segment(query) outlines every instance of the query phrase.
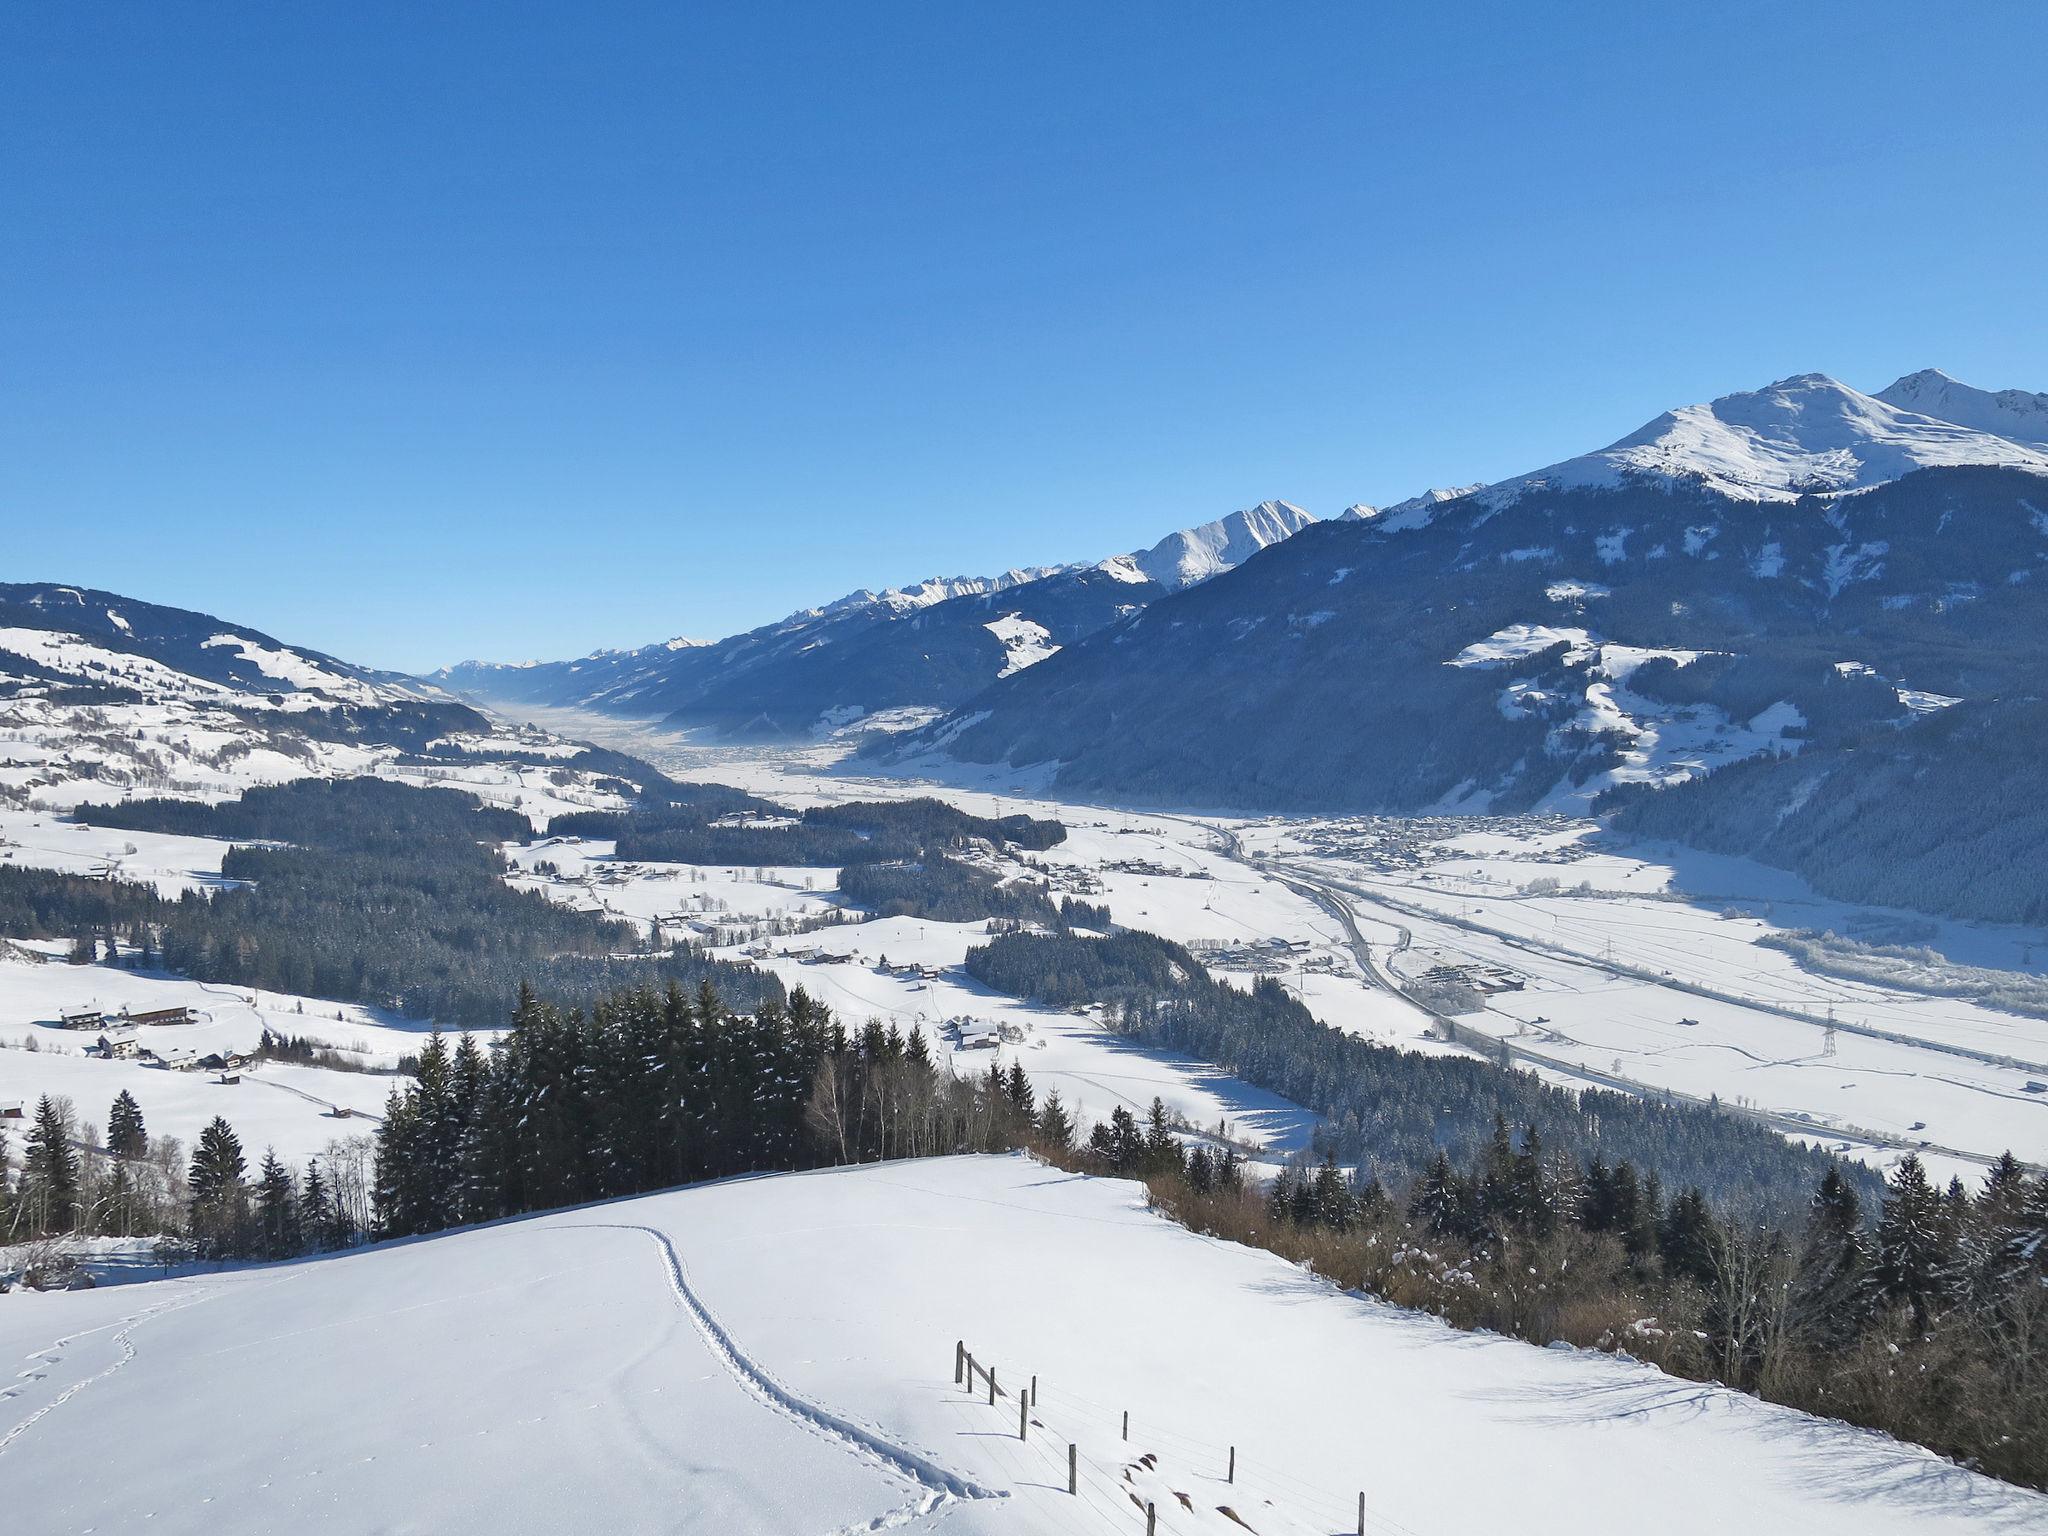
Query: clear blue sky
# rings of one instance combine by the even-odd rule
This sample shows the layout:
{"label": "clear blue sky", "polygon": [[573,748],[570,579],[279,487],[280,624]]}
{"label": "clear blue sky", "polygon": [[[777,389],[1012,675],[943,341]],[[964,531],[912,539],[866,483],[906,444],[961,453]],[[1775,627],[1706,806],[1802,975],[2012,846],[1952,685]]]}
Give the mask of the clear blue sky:
{"label": "clear blue sky", "polygon": [[1928,364],[1982,385],[2048,388],[2048,118],[2039,92],[2048,7],[2022,3],[1407,6],[724,4],[75,3],[11,5],[0,18],[0,578],[83,582],[216,613],[359,661],[410,668],[730,632],[858,586],[1108,554],[1272,495],[1319,511],[1520,471],[1607,442],[1665,408],[1815,368],[1871,389]]}

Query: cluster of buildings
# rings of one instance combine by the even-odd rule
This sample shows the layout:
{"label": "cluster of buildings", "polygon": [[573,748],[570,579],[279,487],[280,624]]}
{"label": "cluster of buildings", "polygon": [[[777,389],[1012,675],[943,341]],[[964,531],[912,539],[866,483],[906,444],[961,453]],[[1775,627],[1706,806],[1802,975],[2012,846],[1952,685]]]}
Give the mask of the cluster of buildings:
{"label": "cluster of buildings", "polygon": [[81,1005],[60,1010],[59,1023],[66,1031],[97,1032],[92,1049],[103,1059],[130,1061],[171,1071],[216,1071],[224,1082],[238,1081],[240,1073],[254,1066],[258,1054],[252,1049],[232,1049],[204,1052],[194,1046],[146,1044],[140,1033],[141,1027],[185,1026],[198,1022],[193,1009],[185,1004],[141,1011],[127,1008],[111,1013],[96,1005]]}

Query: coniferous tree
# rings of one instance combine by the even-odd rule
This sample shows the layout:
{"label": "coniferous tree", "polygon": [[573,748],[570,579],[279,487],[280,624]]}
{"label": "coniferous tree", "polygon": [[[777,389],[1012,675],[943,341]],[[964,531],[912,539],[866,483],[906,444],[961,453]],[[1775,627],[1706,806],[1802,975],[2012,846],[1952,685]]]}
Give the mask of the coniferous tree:
{"label": "coniferous tree", "polygon": [[107,1124],[107,1148],[114,1156],[125,1159],[140,1158],[147,1153],[148,1141],[142,1112],[129,1090],[122,1089],[117,1094],[110,1108]]}
{"label": "coniferous tree", "polygon": [[1658,1253],[1668,1274],[1689,1279],[1703,1286],[1712,1284],[1717,1271],[1717,1251],[1720,1234],[1699,1189],[1689,1187],[1673,1201],[1658,1229]]}
{"label": "coniferous tree", "polygon": [[325,1178],[321,1173],[318,1158],[310,1159],[300,1183],[299,1206],[299,1224],[306,1246],[317,1250],[334,1247],[335,1206]]}
{"label": "coniferous tree", "polygon": [[1908,1153],[1894,1170],[1878,1224],[1870,1268],[1873,1287],[1881,1298],[1909,1307],[1913,1335],[1925,1336],[1935,1311],[1951,1295],[1956,1279],[1956,1234],[1947,1199],[1932,1187],[1916,1154]]}
{"label": "coniferous tree", "polygon": [[1814,1195],[1792,1280],[1789,1324],[1795,1336],[1812,1347],[1830,1351],[1840,1350],[1856,1340],[1868,1316],[1868,1254],[1864,1236],[1861,1204],[1852,1187],[1831,1168]]}
{"label": "coniferous tree", "polygon": [[64,1233],[72,1230],[76,1219],[79,1189],[77,1156],[71,1144],[74,1129],[64,1108],[46,1094],[38,1102],[34,1124],[25,1140],[21,1184],[21,1199],[31,1230],[42,1233]]}
{"label": "coniferous tree", "polygon": [[212,1257],[230,1257],[240,1252],[247,1215],[246,1163],[240,1141],[224,1118],[216,1116],[202,1131],[195,1147],[188,1178],[191,1202],[190,1228],[202,1251]]}
{"label": "coniferous tree", "polygon": [[[1072,1143],[1074,1127],[1057,1089],[1053,1088],[1047,1092],[1037,1118],[1037,1132],[1042,1143],[1050,1150],[1056,1153],[1067,1151]],[[914,1034],[912,1039],[917,1040],[922,1037]]]}
{"label": "coniferous tree", "polygon": [[272,1259],[291,1257],[303,1250],[299,1198],[290,1173],[273,1149],[267,1149],[261,1165],[256,1191],[258,1239],[261,1256]]}

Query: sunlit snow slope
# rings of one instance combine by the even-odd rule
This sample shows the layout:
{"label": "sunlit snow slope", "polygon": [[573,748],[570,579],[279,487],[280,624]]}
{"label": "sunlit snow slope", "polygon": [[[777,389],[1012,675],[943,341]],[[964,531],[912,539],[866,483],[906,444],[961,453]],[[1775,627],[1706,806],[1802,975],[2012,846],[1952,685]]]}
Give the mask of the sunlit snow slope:
{"label": "sunlit snow slope", "polygon": [[[0,1417],[6,1528],[42,1532],[646,1531],[779,1536],[885,1528],[955,1532],[1141,1532],[1149,1500],[1162,1533],[1351,1531],[1361,1490],[1375,1534],[1799,1531],[1802,1536],[2048,1529],[2048,1501],[1987,1481],[1919,1451],[1620,1360],[1465,1334],[1343,1294],[1266,1255],[1192,1235],[1147,1213],[1133,1184],[1064,1175],[1023,1159],[982,1157],[739,1181],[289,1265],[0,1302],[0,1349],[13,1364]],[[999,1401],[953,1385],[956,1338],[997,1368]],[[1022,1442],[1016,1393],[1036,1374],[1039,1394]],[[1066,1493],[1067,1444],[1077,1445],[1080,1493]]]}

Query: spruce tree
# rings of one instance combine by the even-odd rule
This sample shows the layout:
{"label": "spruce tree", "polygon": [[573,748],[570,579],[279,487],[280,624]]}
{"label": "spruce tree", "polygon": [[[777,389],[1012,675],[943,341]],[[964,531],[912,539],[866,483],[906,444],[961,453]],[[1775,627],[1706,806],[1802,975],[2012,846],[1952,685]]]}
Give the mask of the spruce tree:
{"label": "spruce tree", "polygon": [[[1058,1092],[1056,1088],[1049,1090],[1040,1109],[1037,1121],[1038,1136],[1045,1146],[1056,1153],[1068,1150],[1072,1143],[1074,1127]],[[920,1035],[913,1033],[913,1044],[921,1039]]]}
{"label": "spruce tree", "polygon": [[75,1223],[78,1194],[78,1162],[71,1144],[72,1129],[68,1114],[47,1094],[39,1099],[34,1123],[25,1142],[20,1196],[32,1230],[41,1233],[67,1233]]}
{"label": "spruce tree", "polygon": [[298,1192],[294,1187],[291,1175],[273,1149],[267,1149],[261,1165],[256,1193],[259,1239],[262,1256],[272,1259],[291,1257],[302,1251]]}
{"label": "spruce tree", "polygon": [[191,1229],[203,1252],[213,1257],[232,1257],[241,1251],[246,1215],[245,1159],[239,1140],[225,1119],[217,1116],[202,1130],[195,1147],[188,1177],[191,1199]]}
{"label": "spruce tree", "polygon": [[107,1122],[107,1148],[115,1157],[126,1159],[140,1158],[146,1154],[148,1141],[142,1113],[136,1101],[128,1090],[122,1089],[117,1094],[111,1105]]}
{"label": "spruce tree", "polygon": [[333,1247],[334,1208],[326,1180],[321,1172],[318,1158],[309,1160],[300,1184],[299,1213],[300,1228],[307,1246],[316,1249]]}
{"label": "spruce tree", "polygon": [[1935,1309],[1951,1295],[1957,1277],[1955,1235],[1946,1198],[1932,1187],[1916,1154],[1908,1153],[1893,1172],[1877,1229],[1870,1275],[1877,1294],[1890,1301],[1904,1303],[1910,1309],[1912,1333],[1917,1337],[1927,1334]]}
{"label": "spruce tree", "polygon": [[1842,1349],[1855,1340],[1867,1319],[1868,1256],[1860,1200],[1838,1169],[1829,1168],[1813,1198],[1791,1285],[1789,1323],[1795,1335],[1813,1347],[1831,1351]]}

